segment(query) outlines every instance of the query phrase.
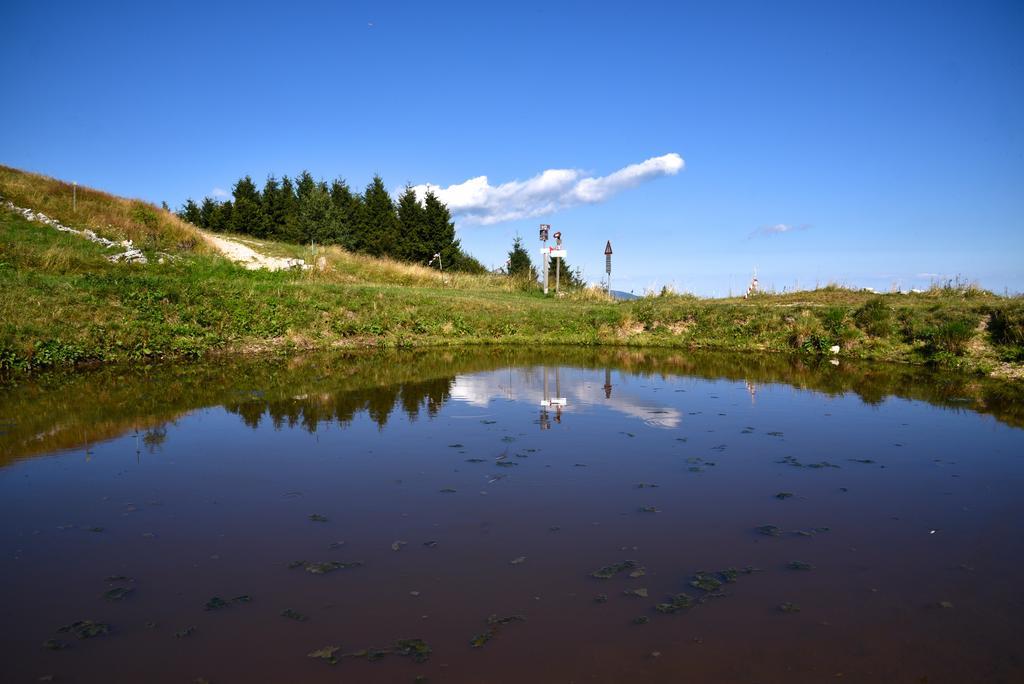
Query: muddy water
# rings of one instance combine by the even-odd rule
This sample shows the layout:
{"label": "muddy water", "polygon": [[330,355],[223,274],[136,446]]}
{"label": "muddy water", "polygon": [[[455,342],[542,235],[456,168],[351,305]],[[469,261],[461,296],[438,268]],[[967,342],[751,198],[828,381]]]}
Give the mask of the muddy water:
{"label": "muddy water", "polygon": [[[327,357],[44,378],[0,391],[0,581],[4,598],[0,676],[3,681],[158,682],[344,681],[355,682],[620,682],[1023,681],[1024,435],[1016,390],[903,367],[803,365],[779,358],[487,350],[366,357]],[[86,620],[109,627],[108,633],[82,639],[60,627]],[[336,645],[337,664],[307,654]],[[615,563],[625,567],[606,580],[591,575]],[[655,608],[683,592],[673,614]],[[332,561],[344,566],[320,575],[313,571]]]}

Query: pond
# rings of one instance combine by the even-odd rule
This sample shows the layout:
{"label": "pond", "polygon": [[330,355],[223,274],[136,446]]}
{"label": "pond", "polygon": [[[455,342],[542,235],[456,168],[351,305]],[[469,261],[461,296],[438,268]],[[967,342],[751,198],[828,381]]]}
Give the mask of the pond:
{"label": "pond", "polygon": [[2,681],[209,682],[272,681],[444,682],[905,681],[1022,681],[1024,521],[1024,403],[1015,387],[908,367],[803,361],[784,357],[603,350],[489,348],[211,362],[137,370],[107,369],[23,381],[0,390],[0,575],[4,592]]}

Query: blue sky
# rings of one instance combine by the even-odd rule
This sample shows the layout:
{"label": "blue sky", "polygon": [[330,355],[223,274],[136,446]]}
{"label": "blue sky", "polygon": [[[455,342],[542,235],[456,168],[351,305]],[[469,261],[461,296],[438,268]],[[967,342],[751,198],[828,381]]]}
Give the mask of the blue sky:
{"label": "blue sky", "polygon": [[[819,2],[625,3],[217,3],[13,3],[4,9],[0,35],[0,162],[171,206],[230,187],[239,176],[293,175],[304,168],[327,180],[340,175],[359,188],[378,172],[392,188],[429,183],[452,191],[468,212],[456,217],[462,243],[487,265],[500,265],[517,232],[536,248],[537,223],[546,222],[564,233],[570,259],[593,281],[603,276],[603,246],[610,238],[615,249],[613,287],[638,291],[665,284],[707,295],[741,291],[756,266],[762,284],[793,288],[831,281],[878,288],[927,286],[931,279],[961,275],[998,291],[1024,289],[1024,2]],[[622,169],[671,153],[686,161],[681,170],[662,163],[606,178]],[[503,184],[529,181],[548,170],[570,170],[534,180],[539,196]],[[582,193],[578,181],[589,178],[591,191]]]}

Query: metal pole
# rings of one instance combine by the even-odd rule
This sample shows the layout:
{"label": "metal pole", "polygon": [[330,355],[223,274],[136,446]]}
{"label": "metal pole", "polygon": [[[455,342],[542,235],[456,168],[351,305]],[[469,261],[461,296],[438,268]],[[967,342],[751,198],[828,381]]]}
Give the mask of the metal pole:
{"label": "metal pole", "polygon": [[556,297],[560,292],[560,269],[561,257],[556,257]]}
{"label": "metal pole", "polygon": [[549,290],[548,281],[548,270],[549,260],[546,252],[542,253],[543,269],[543,289],[544,295],[547,295]]}

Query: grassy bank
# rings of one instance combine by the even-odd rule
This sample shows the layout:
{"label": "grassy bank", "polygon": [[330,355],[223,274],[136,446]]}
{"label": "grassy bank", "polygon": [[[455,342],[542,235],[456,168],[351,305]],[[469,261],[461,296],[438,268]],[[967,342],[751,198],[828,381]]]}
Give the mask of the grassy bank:
{"label": "grassy bank", "polygon": [[0,367],[9,373],[88,363],[132,362],[223,353],[324,348],[442,346],[473,344],[582,344],[782,352],[831,357],[834,344],[841,348],[837,356],[935,365],[985,373],[1018,374],[1024,359],[1024,299],[999,297],[970,287],[937,287],[926,293],[878,295],[836,288],[744,299],[708,300],[669,294],[616,304],[593,292],[573,293],[562,299],[545,298],[530,284],[500,276],[441,275],[424,267],[348,254],[334,247],[311,254],[308,247],[246,240],[263,253],[304,258],[318,266],[306,271],[248,271],[206,250],[199,232],[158,207],[80,188],[77,212],[70,208],[70,189],[56,181],[4,168],[0,170],[0,197],[45,213],[75,227],[90,227],[108,238],[130,237],[154,257],[149,264],[112,264],[104,257],[111,251],[0,209]]}

